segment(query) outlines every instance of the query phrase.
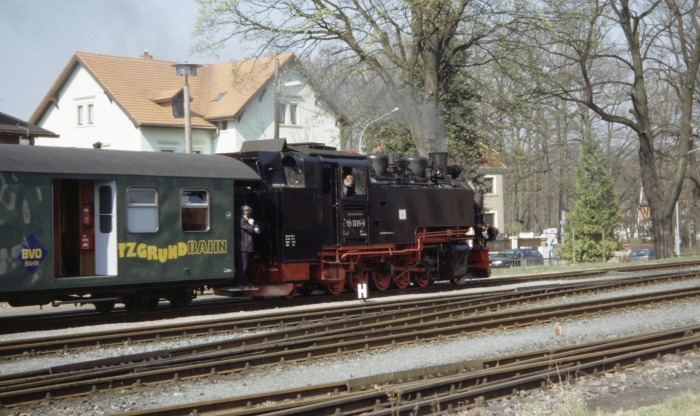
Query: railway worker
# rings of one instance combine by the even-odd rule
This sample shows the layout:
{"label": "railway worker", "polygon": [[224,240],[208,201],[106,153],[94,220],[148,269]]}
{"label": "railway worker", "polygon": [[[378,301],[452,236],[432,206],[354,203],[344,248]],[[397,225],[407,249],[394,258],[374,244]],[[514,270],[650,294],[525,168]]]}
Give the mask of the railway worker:
{"label": "railway worker", "polygon": [[234,226],[236,257],[236,268],[234,282],[235,285],[242,289],[248,289],[252,288],[249,278],[249,267],[255,251],[254,246],[253,235],[256,231],[254,220],[251,215],[253,211],[251,207],[244,205],[241,208],[241,215],[237,217]]}
{"label": "railway worker", "polygon": [[346,175],[343,181],[343,187],[342,191],[343,197],[351,197],[355,196],[355,190],[354,177],[351,175]]}

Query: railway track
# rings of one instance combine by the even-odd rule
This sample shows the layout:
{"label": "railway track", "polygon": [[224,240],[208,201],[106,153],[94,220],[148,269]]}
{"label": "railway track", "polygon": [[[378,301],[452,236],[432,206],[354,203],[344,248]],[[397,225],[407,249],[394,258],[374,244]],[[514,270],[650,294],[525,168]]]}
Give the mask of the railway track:
{"label": "railway track", "polygon": [[495,399],[512,395],[514,391],[545,387],[549,384],[573,380],[581,375],[614,370],[668,354],[677,354],[696,349],[700,346],[700,325],[610,341],[590,343],[535,352],[460,363],[449,366],[432,367],[341,382],[223,400],[217,400],[125,413],[124,416],[205,415],[215,414],[276,416],[297,414],[322,415],[355,415],[378,416],[402,414],[431,415],[447,410],[465,409],[474,406],[481,401]]}
{"label": "railway track", "polygon": [[177,339],[250,332],[267,332],[296,327],[304,327],[321,322],[346,321],[355,318],[390,313],[414,316],[432,308],[446,308],[450,311],[463,312],[472,310],[478,314],[482,309],[496,310],[528,303],[540,302],[565,296],[573,296],[671,281],[700,277],[700,271],[690,271],[683,273],[662,273],[642,278],[637,277],[587,283],[563,284],[552,284],[539,287],[474,294],[460,294],[443,296],[438,299],[430,298],[387,302],[379,304],[363,303],[360,308],[355,304],[335,307],[314,311],[293,312],[285,311],[258,316],[249,316],[184,323],[170,324],[126,330],[122,329],[94,332],[87,334],[70,334],[33,340],[20,339],[0,342],[0,361],[54,353],[67,353],[86,348],[102,348]]}
{"label": "railway track", "polygon": [[[538,293],[511,294],[502,299],[446,299],[439,303],[398,310],[382,305],[387,309],[352,317],[339,315],[339,319],[321,320],[314,324],[280,329],[269,333],[252,335],[219,343],[209,343],[185,349],[155,351],[150,353],[50,368],[46,370],[0,377],[0,402],[8,407],[45,399],[48,395],[53,398],[87,394],[97,391],[203,377],[218,374],[227,374],[292,362],[301,362],[360,352],[366,352],[393,346],[466,335],[498,328],[515,328],[574,317],[608,313],[617,310],[700,297],[700,288],[689,288],[652,293],[630,297],[619,297],[550,306],[538,304],[556,289],[549,288]],[[559,296],[572,296],[570,290],[584,293],[588,290],[607,290],[587,283],[583,288],[569,288],[559,292]],[[685,272],[675,278],[696,278],[698,272]],[[515,308],[516,302],[534,304],[528,308]],[[607,285],[631,284],[629,278],[626,283],[621,281]],[[672,276],[656,276],[655,279],[670,279]]]}
{"label": "railway track", "polygon": [[[322,298],[324,302],[341,302],[356,299],[355,293],[345,293],[338,296],[315,296],[297,297],[292,300],[266,299],[262,300],[216,298],[198,300],[186,308],[171,308],[164,304],[155,310],[136,314],[127,312],[123,309],[118,309],[107,315],[100,314],[93,310],[61,312],[48,312],[40,314],[22,315],[15,315],[7,317],[0,317],[0,334],[8,334],[33,331],[43,331],[63,328],[123,323],[137,323],[146,321],[229,313],[233,311],[255,311],[273,309],[282,306],[302,306],[315,304]],[[630,273],[644,271],[655,271],[673,268],[682,268],[699,267],[700,261],[686,261],[682,262],[634,264],[634,266],[622,266],[593,270],[549,272],[531,275],[504,276],[485,279],[473,279],[464,281],[459,285],[439,284],[426,288],[410,288],[402,290],[375,291],[370,294],[373,299],[392,296],[399,294],[420,294],[452,291],[467,288],[492,287],[551,280],[580,279],[597,277],[610,273]]]}

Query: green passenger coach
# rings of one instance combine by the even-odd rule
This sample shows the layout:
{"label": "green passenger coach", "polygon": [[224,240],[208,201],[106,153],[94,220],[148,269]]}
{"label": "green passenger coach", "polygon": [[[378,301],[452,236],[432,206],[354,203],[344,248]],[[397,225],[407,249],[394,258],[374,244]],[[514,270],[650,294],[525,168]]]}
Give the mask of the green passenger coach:
{"label": "green passenger coach", "polygon": [[100,312],[108,312],[118,303],[124,303],[129,310],[135,311],[153,307],[163,298],[177,306],[186,305],[201,289],[230,285],[234,275],[234,219],[237,213],[234,201],[234,186],[260,180],[255,172],[239,160],[224,156],[10,145],[0,145],[0,301],[16,306],[71,302],[93,303]]}

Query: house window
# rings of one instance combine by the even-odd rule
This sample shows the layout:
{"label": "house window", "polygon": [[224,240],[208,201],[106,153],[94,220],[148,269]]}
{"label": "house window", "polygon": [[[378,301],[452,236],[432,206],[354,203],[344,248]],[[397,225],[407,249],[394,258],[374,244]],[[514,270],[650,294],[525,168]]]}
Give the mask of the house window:
{"label": "house window", "polygon": [[184,118],[184,94],[185,93],[181,92],[173,98],[171,102],[172,108],[172,114],[174,118]]}
{"label": "house window", "polygon": [[87,104],[87,121],[88,125],[93,125],[94,123],[94,106],[91,102],[90,104]]}
{"label": "house window", "polygon": [[280,124],[285,124],[286,122],[286,117],[285,119],[286,111],[286,104],[282,103],[281,102],[278,106],[278,115],[279,119],[278,119]]}
{"label": "house window", "polygon": [[84,105],[78,105],[77,108],[77,125],[79,126],[83,126],[84,124],[84,114],[85,108],[84,110]]}
{"label": "house window", "polygon": [[76,122],[77,126],[89,126],[94,124],[94,103],[87,103],[83,102],[76,106]]}
{"label": "house window", "polygon": [[495,213],[485,213],[484,216],[484,220],[485,224],[491,226],[495,225]]}
{"label": "house window", "polygon": [[156,189],[152,188],[129,188],[127,191],[127,227],[129,232],[134,233],[154,233],[158,231],[158,194]]}
{"label": "house window", "polygon": [[181,222],[182,230],[186,232],[200,232],[209,230],[209,196],[208,191],[201,189],[183,189],[181,192]]}
{"label": "house window", "polygon": [[289,109],[289,120],[290,124],[295,125],[297,124],[297,104],[290,104]]}
{"label": "house window", "polygon": [[495,194],[495,178],[493,177],[484,177],[484,181],[483,188],[485,193],[488,194]]}

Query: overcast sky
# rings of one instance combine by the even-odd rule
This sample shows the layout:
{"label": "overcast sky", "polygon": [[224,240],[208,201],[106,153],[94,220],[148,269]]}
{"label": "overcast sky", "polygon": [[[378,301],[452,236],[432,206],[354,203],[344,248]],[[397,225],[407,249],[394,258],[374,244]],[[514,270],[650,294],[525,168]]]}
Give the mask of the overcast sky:
{"label": "overcast sky", "polygon": [[203,64],[238,60],[246,58],[232,46],[215,56],[192,56],[189,51],[194,42],[192,34],[198,14],[198,4],[192,0],[0,0],[0,37],[4,46],[0,66],[0,111],[23,120],[27,121],[75,51],[130,57],[138,57],[146,50],[157,59],[162,60]]}

